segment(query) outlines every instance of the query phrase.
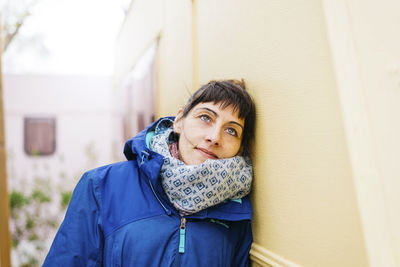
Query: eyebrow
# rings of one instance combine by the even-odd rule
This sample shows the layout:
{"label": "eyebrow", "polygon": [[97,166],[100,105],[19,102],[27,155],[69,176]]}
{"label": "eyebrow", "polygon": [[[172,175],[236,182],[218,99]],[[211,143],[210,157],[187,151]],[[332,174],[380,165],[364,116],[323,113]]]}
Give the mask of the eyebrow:
{"label": "eyebrow", "polygon": [[[214,116],[218,117],[217,111],[216,113],[214,110],[213,110],[209,108],[205,107],[201,107],[196,109],[197,110],[206,110],[214,114]],[[238,126],[242,128],[243,131],[244,127],[238,122],[234,121],[229,121],[229,123],[238,125]]]}

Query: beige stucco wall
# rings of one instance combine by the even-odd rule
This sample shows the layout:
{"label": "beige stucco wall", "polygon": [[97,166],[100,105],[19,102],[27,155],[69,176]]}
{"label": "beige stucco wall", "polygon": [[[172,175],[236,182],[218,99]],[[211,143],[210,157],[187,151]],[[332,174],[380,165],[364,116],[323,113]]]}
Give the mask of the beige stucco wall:
{"label": "beige stucco wall", "polygon": [[[254,157],[255,178],[252,196],[255,213],[253,227],[255,245],[252,250],[252,258],[265,266],[288,266],[296,264],[304,266],[368,266],[352,171],[346,141],[341,109],[321,0],[296,1],[228,0],[215,1],[207,0],[197,1],[171,0],[164,1],[157,59],[158,71],[158,115],[171,115],[182,105],[195,84],[200,85],[211,79],[234,78],[244,78],[257,104],[257,114],[256,145]],[[132,21],[125,23],[118,42],[140,43],[145,47],[151,39],[140,35],[133,24],[141,22],[132,15]],[[117,81],[126,66],[134,65],[135,56],[123,57],[125,47],[133,47],[129,44],[120,44],[120,63],[116,65]],[[134,13],[149,12],[138,4],[141,0],[134,0],[129,16]],[[152,34],[154,41],[158,34]]]}
{"label": "beige stucco wall", "polygon": [[190,1],[182,0],[171,0],[167,1],[159,0],[134,0],[122,26],[116,42],[115,74],[114,75],[116,88],[123,86],[124,79],[133,68],[141,56],[155,43],[158,47],[156,56],[157,74],[157,89],[158,94],[156,112],[157,116],[173,115],[177,113],[177,108],[183,105],[190,94],[193,90],[192,69],[193,65],[192,54],[192,5]]}
{"label": "beige stucco wall", "polygon": [[331,57],[325,27],[321,1],[254,1],[248,2],[227,0],[216,3],[212,1],[198,1],[199,24],[199,83],[215,78],[244,77],[256,101],[258,110],[256,149],[254,160],[255,174],[253,201],[255,210],[254,223],[254,241],[266,249],[300,265],[309,266],[366,266],[366,257],[351,171],[346,146],[339,102],[332,67]]}
{"label": "beige stucco wall", "polygon": [[362,83],[365,92],[366,102],[372,130],[372,138],[374,146],[375,159],[379,168],[379,176],[381,180],[385,203],[387,224],[393,246],[392,252],[395,257],[396,266],[400,266],[400,210],[400,179],[399,159],[400,143],[398,139],[400,135],[400,48],[400,37],[397,30],[400,26],[400,1],[387,1],[383,4],[372,1],[362,4],[357,1],[349,1],[349,10],[353,24],[353,30],[358,34],[354,36]]}
{"label": "beige stucco wall", "polygon": [[193,74],[192,45],[192,8],[191,1],[181,0],[170,0],[165,2],[164,22],[161,37],[159,43],[158,66],[158,97],[157,114],[160,116],[175,115],[179,107],[183,106],[193,90]]}
{"label": "beige stucco wall", "polygon": [[118,87],[122,86],[125,77],[133,68],[142,55],[154,44],[161,32],[162,26],[163,26],[164,16],[163,0],[137,0],[132,1],[130,10],[127,14],[123,23],[116,41],[115,62],[115,70],[114,72],[115,86]]}
{"label": "beige stucco wall", "polygon": [[399,115],[400,87],[400,55],[399,51],[400,39],[397,30],[400,26],[400,18],[398,14],[400,2],[395,0],[386,0],[382,2],[349,0],[329,1],[324,1],[327,25],[339,94],[340,96],[350,158],[356,186],[361,217],[370,266],[400,266],[400,231],[398,226],[400,222],[400,170],[398,166],[398,159],[400,127]]}

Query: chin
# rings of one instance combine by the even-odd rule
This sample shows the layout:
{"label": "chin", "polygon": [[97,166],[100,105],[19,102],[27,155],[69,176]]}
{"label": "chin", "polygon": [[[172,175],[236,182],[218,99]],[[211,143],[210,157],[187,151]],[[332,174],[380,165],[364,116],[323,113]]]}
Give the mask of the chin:
{"label": "chin", "polygon": [[182,161],[187,165],[199,165],[203,163],[207,160],[207,158],[203,158],[201,159],[192,157],[191,160],[188,161],[184,160]]}

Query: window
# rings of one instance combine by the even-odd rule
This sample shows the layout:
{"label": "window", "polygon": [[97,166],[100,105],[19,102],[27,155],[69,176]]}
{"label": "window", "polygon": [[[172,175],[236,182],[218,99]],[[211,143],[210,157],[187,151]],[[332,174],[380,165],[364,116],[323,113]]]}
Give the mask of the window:
{"label": "window", "polygon": [[51,155],[55,152],[56,142],[56,128],[55,124],[56,124],[55,118],[24,118],[24,147],[25,151],[28,155],[35,156]]}

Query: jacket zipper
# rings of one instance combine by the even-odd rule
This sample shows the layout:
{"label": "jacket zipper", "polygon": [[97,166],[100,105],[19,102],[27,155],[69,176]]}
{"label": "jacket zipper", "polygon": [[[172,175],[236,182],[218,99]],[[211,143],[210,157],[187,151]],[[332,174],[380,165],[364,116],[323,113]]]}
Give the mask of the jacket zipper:
{"label": "jacket zipper", "polygon": [[163,204],[156,193],[150,180],[151,179],[148,179],[150,186],[151,189],[154,195],[162,207],[169,216],[171,213]]}
{"label": "jacket zipper", "polygon": [[185,243],[186,225],[186,218],[181,218],[180,230],[179,245],[179,253],[183,254],[185,251]]}
{"label": "jacket zipper", "polygon": [[[156,193],[152,184],[151,180],[149,179],[148,179],[150,187],[153,193],[157,200],[160,204],[164,210],[169,216],[171,213],[164,205],[161,201],[157,194]],[[143,150],[142,153],[142,157],[140,165],[143,165],[145,157],[146,159],[148,158],[150,154],[147,151]]]}

